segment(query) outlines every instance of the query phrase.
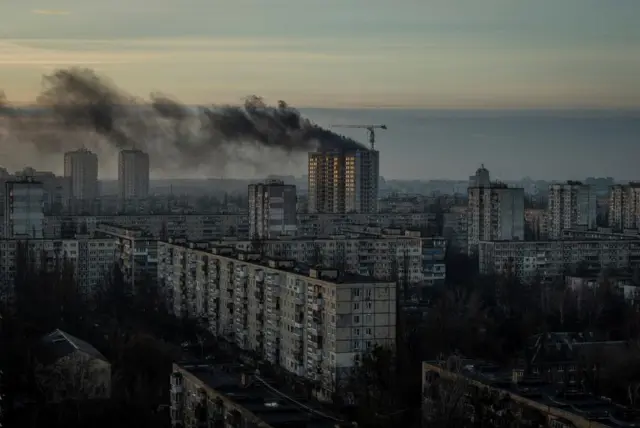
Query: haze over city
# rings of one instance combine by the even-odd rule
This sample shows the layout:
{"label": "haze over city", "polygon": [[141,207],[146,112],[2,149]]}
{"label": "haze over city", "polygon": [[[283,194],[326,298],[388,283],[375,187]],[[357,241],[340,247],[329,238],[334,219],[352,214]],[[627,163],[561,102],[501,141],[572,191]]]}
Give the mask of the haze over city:
{"label": "haze over city", "polygon": [[640,25],[639,0],[0,0],[0,427],[93,428],[640,428]]}
{"label": "haze over city", "polygon": [[[32,105],[40,91],[42,76],[61,68],[87,65],[125,91],[141,98],[160,90],[189,105],[240,104],[247,95],[257,94],[272,103],[284,99],[322,127],[344,122],[388,124],[389,130],[380,134],[381,175],[391,178],[462,179],[481,162],[489,163],[496,176],[506,180],[529,176],[536,178],[582,178],[597,171],[601,175],[624,179],[635,178],[636,141],[640,131],[635,108],[640,105],[640,86],[636,77],[640,71],[640,32],[633,19],[640,11],[639,4],[631,0],[617,1],[615,7],[597,1],[529,2],[443,0],[407,3],[398,8],[383,0],[311,3],[282,0],[270,2],[246,0],[225,4],[223,13],[215,3],[194,0],[186,3],[155,2],[152,8],[139,0],[93,4],[72,0],[53,2],[31,1],[2,5],[2,13],[6,20],[0,41],[0,86],[11,103]],[[219,176],[257,177],[280,170],[284,161],[290,174],[303,174],[304,156],[292,156],[259,165],[238,164],[219,172]],[[5,144],[0,147],[6,168],[15,169],[29,163],[57,171],[61,164],[53,157],[39,157]],[[153,177],[216,175],[207,170],[170,171],[152,161]],[[101,158],[101,177],[115,177],[115,154],[107,150]],[[514,118],[503,110],[564,110]],[[367,133],[343,128],[340,132],[363,142]],[[567,110],[609,110],[605,113],[591,113],[588,120]],[[488,118],[476,115],[477,110],[501,110]],[[473,110],[460,119],[460,110]],[[380,110],[391,107],[402,111]]]}

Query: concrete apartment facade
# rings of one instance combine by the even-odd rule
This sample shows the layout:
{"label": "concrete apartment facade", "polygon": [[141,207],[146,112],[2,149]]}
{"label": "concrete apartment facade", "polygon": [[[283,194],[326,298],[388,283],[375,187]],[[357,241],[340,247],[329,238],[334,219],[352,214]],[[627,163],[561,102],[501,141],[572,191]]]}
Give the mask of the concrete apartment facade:
{"label": "concrete apartment facade", "polygon": [[623,270],[633,269],[640,265],[640,240],[617,239],[597,240],[584,240],[529,241],[525,242],[511,241],[483,241],[479,243],[479,269],[481,274],[503,273],[510,269],[516,276],[525,282],[529,282],[538,278],[546,281],[561,280],[567,270],[582,265],[591,270],[601,271],[609,268]]}
{"label": "concrete apartment facade", "polygon": [[329,394],[364,351],[376,345],[392,345],[395,340],[396,308],[396,286],[394,282],[378,281],[372,278],[345,274],[335,269],[307,269],[292,260],[266,259],[256,253],[238,253],[230,247],[209,248],[207,244],[188,243],[180,240],[170,240],[159,247],[158,282],[172,311],[179,317],[197,318],[205,322],[212,333],[235,343],[243,350],[254,352],[263,359],[296,375],[314,381],[320,389]]}
{"label": "concrete apartment facade", "polygon": [[591,186],[577,181],[569,181],[565,183],[550,184],[549,189],[547,214],[548,226],[548,235],[549,239],[561,239],[563,230],[568,229],[577,229],[594,230],[597,226],[597,209],[595,189]]}
{"label": "concrete apartment facade", "polygon": [[468,190],[467,235],[467,251],[469,255],[476,255],[478,251],[478,242],[484,240],[524,240],[524,188],[509,188],[501,183],[490,182],[488,170],[482,167],[470,179],[470,184]]}
{"label": "concrete apartment facade", "polygon": [[615,231],[621,231],[632,230],[637,233],[637,231],[640,227],[640,183],[632,183],[624,185],[615,185],[610,187],[608,213],[608,225]]}
{"label": "concrete apartment facade", "polygon": [[135,293],[137,283],[145,281],[155,282],[157,278],[157,240],[144,230],[133,228],[127,228],[116,225],[108,224],[100,224],[97,230],[101,233],[115,240],[116,244],[115,258],[122,272],[125,281],[132,289]]}
{"label": "concrete apartment facade", "polygon": [[297,231],[296,207],[297,203],[296,187],[292,185],[286,185],[282,180],[269,180],[265,183],[252,184],[248,186],[249,220],[249,236],[253,239],[264,239],[275,238],[281,235],[295,236]]}
{"label": "concrete apartment facade", "polygon": [[12,292],[15,278],[20,246],[21,244],[26,246],[26,250],[33,255],[34,267],[39,268],[45,262],[48,270],[52,270],[64,261],[70,262],[80,289],[89,295],[111,270],[116,259],[117,240],[109,237],[92,237],[79,235],[74,239],[55,240],[45,239],[13,240],[0,240],[0,284],[6,292]]}
{"label": "concrete apartment facade", "polygon": [[308,212],[313,213],[376,213],[378,209],[379,175],[379,151],[363,149],[361,150],[321,152],[310,153],[308,159]]}

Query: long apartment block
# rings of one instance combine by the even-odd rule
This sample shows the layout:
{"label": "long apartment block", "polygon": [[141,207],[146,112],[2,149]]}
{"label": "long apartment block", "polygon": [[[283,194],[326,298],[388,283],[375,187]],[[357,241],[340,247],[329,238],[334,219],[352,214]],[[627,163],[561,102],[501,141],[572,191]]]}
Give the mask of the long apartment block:
{"label": "long apartment block", "polygon": [[484,274],[501,273],[509,270],[522,280],[528,282],[537,279],[551,281],[561,279],[568,269],[576,268],[582,266],[588,270],[599,272],[607,269],[626,270],[631,270],[640,265],[640,240],[606,239],[581,239],[577,240],[528,241],[480,241],[479,246],[479,264],[480,272]]}
{"label": "long apartment block", "polygon": [[242,350],[254,352],[263,359],[294,374],[314,381],[320,390],[330,393],[364,351],[377,345],[392,345],[395,340],[396,308],[396,283],[342,272],[335,269],[309,268],[292,260],[267,259],[257,253],[242,253],[230,247],[211,247],[207,244],[189,243],[183,240],[172,239],[158,245],[158,282],[175,316],[198,319],[205,323],[213,334],[233,342]]}
{"label": "long apartment block", "polygon": [[[275,239],[260,241],[257,248],[255,241],[230,239],[216,241],[217,244],[231,246],[240,251],[255,251],[270,257],[289,259],[312,265],[321,265],[380,279],[404,279],[406,276],[411,284],[427,282],[431,285],[444,281],[446,272],[444,258],[446,243],[444,239],[425,238],[401,235],[393,236],[346,234],[314,237],[282,237]],[[437,249],[443,258],[429,257]]]}
{"label": "long apartment block", "polygon": [[31,257],[32,267],[52,271],[66,262],[73,270],[78,286],[83,292],[90,293],[94,290],[112,269],[117,256],[117,240],[107,236],[95,236],[91,238],[87,236],[78,236],[74,239],[60,239],[0,240],[0,287],[3,293],[12,291],[17,272],[21,251],[26,250]]}

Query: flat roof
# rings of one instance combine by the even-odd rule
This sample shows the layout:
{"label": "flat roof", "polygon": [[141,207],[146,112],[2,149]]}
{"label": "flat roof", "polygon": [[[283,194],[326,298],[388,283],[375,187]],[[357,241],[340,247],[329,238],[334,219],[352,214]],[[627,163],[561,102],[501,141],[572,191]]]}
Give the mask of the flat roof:
{"label": "flat roof", "polygon": [[[481,360],[463,359],[459,361],[461,369],[458,374],[478,383],[507,392],[515,396],[523,398],[547,407],[558,409],[589,421],[593,421],[607,427],[625,427],[630,428],[640,427],[640,419],[636,418],[631,420],[623,418],[626,408],[607,399],[598,397],[581,391],[571,391],[562,395],[558,394],[558,386],[535,377],[525,377],[514,383],[512,379],[513,369],[501,367]],[[440,361],[426,361],[426,363],[452,373]]]}
{"label": "flat roof", "polygon": [[[211,245],[209,241],[201,242],[197,242],[182,240],[179,242],[170,242],[171,240],[160,240],[159,242],[180,247],[186,249],[199,251],[211,254],[218,257],[226,258],[245,263],[282,271],[307,277],[330,283],[341,284],[375,283],[388,284],[394,283],[394,281],[386,280],[364,275],[348,272],[338,269],[312,266],[292,260],[261,256],[256,253],[239,251],[233,247],[228,245]],[[338,272],[338,278],[322,277],[312,277],[310,274],[312,270],[316,270],[320,272]],[[232,254],[213,254],[210,250],[217,249],[226,249],[224,248],[232,249]],[[272,261],[279,262],[288,262],[292,266],[279,266],[273,267],[268,264]],[[189,247],[190,243],[210,244],[207,248]],[[244,259],[240,258],[241,255],[258,257],[262,258]]]}
{"label": "flat roof", "polygon": [[241,364],[227,364],[221,365],[184,362],[175,365],[194,376],[204,384],[234,403],[250,412],[269,425],[275,428],[304,423],[307,428],[334,428],[337,424],[341,424],[346,422],[328,413],[317,404],[310,401],[304,397],[287,395],[274,388],[268,380],[255,373],[249,375],[251,380],[248,386],[241,386],[241,373],[246,370]]}

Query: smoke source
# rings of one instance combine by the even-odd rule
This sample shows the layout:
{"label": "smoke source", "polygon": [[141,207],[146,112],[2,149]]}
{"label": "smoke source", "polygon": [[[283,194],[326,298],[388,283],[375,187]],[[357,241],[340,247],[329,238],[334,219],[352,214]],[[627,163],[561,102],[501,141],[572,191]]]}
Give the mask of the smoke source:
{"label": "smoke source", "polygon": [[[69,138],[70,134],[81,135],[88,141],[91,134],[99,135],[97,146],[108,145],[112,150],[139,149],[149,153],[153,168],[157,170],[218,170],[226,168],[228,164],[240,161],[249,163],[259,168],[264,159],[255,153],[279,151],[289,154],[320,150],[337,150],[368,149],[362,144],[317,126],[301,116],[299,112],[282,100],[275,106],[266,105],[259,96],[248,97],[242,106],[217,106],[195,109],[188,107],[165,95],[158,93],[151,94],[150,100],[139,100],[123,92],[109,81],[96,75],[92,70],[74,68],[55,72],[43,78],[43,89],[37,100],[38,106],[51,113],[37,119],[20,117],[15,110],[11,116],[14,122],[13,133],[19,144],[31,144],[38,154],[51,154],[79,148],[77,138]],[[7,111],[4,98],[0,92],[0,110]]]}

